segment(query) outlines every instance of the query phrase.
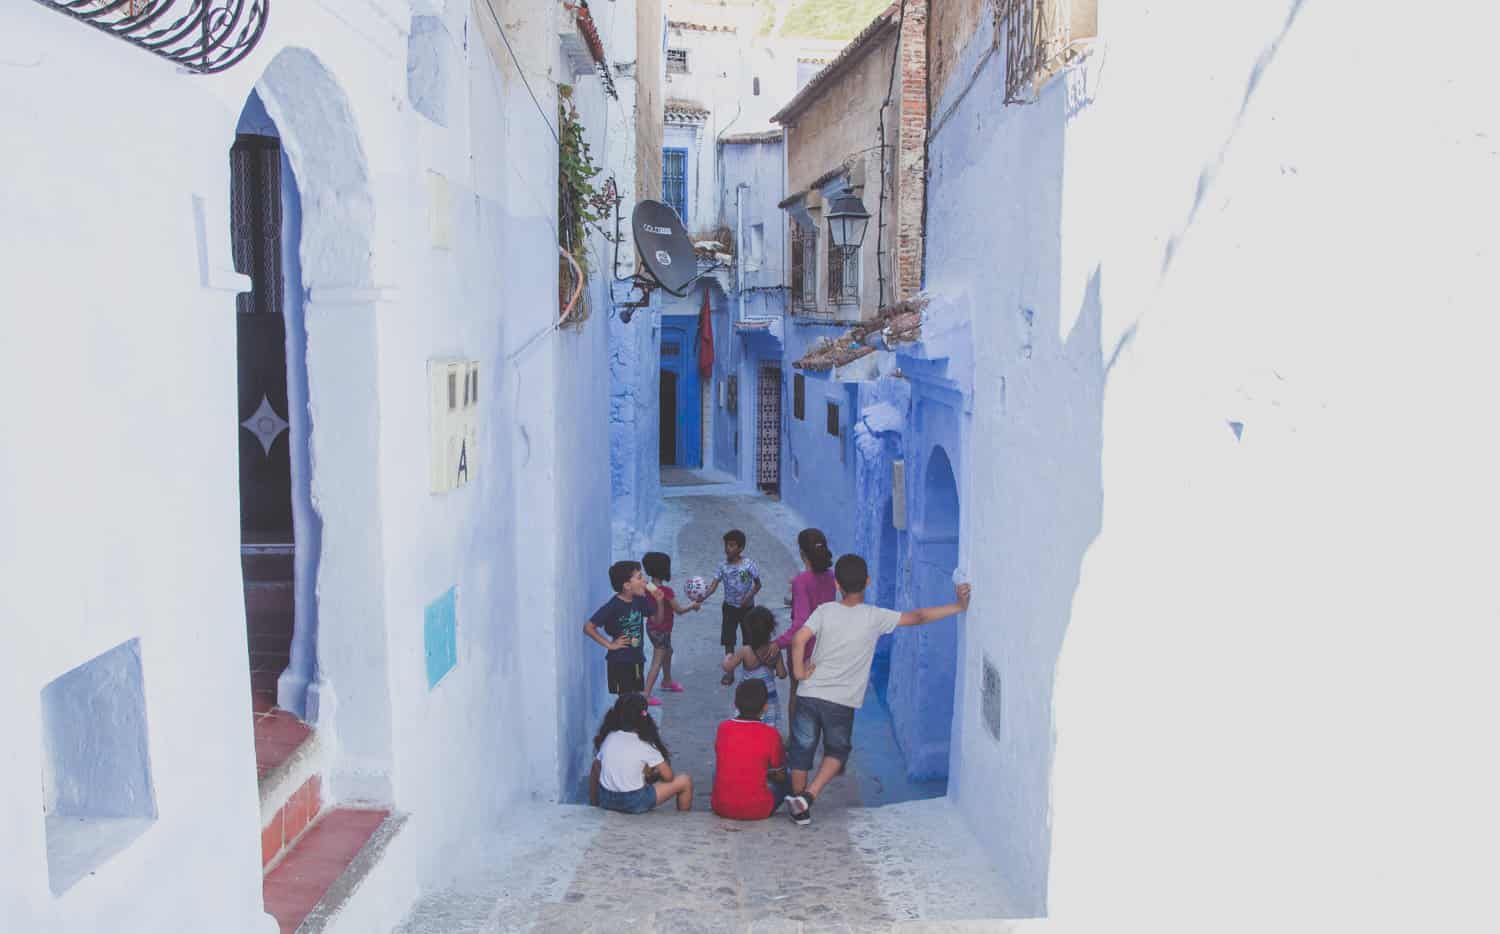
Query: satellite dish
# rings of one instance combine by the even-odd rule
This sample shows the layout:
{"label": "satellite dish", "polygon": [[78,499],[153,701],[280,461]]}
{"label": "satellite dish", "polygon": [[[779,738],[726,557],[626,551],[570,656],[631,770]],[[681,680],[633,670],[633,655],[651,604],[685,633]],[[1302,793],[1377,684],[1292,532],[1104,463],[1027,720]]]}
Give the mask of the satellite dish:
{"label": "satellite dish", "polygon": [[674,296],[683,297],[697,276],[696,255],[689,240],[685,226],[673,208],[659,201],[643,200],[635,207],[632,217],[632,229],[645,276]]}

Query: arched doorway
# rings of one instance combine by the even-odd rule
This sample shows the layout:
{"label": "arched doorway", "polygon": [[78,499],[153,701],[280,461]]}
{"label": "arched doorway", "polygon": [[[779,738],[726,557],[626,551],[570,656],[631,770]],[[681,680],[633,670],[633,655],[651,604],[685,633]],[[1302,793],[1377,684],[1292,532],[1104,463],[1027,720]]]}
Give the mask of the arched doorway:
{"label": "arched doorway", "polygon": [[[279,273],[249,271],[255,286],[250,306],[280,289],[277,301],[259,306],[267,315],[278,302],[283,331],[280,373],[275,372],[276,339],[263,336],[248,353],[250,366],[265,365],[262,382],[274,388],[279,374],[284,395],[264,392],[286,427],[267,417],[264,429],[276,435],[267,453],[256,437],[250,440],[268,458],[284,443],[289,506],[291,533],[281,541],[289,567],[292,631],[285,666],[275,684],[277,705],[316,725],[333,757],[327,764],[339,797],[385,803],[391,800],[391,727],[378,488],[379,434],[376,310],[383,298],[374,284],[372,259],[375,221],[368,165],[348,99],[329,70],[308,50],[290,47],[273,58],[245,105],[264,150],[273,138],[278,152],[260,154],[264,185],[236,181],[235,189],[256,194],[242,207],[271,213],[250,228],[276,234],[281,247],[262,246],[261,255],[280,260]],[[273,198],[267,191],[272,177],[279,189]],[[335,690],[350,700],[341,708]]]}
{"label": "arched doorway", "polygon": [[[947,777],[957,675],[959,621],[957,617],[896,633],[891,660],[892,677],[887,692],[894,729],[912,780],[927,780]],[[953,574],[958,562],[960,503],[954,470],[946,452],[939,446],[932,449],[924,472],[919,521],[911,532],[912,591],[915,605],[938,605],[953,600]]]}

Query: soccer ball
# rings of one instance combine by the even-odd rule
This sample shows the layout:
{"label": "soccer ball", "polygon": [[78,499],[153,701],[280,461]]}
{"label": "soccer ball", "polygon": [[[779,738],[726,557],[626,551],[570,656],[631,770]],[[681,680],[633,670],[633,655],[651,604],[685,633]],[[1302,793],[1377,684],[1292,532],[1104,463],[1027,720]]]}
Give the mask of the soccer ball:
{"label": "soccer ball", "polygon": [[700,602],[706,598],[708,593],[708,582],[702,577],[695,576],[689,578],[685,581],[684,588],[685,593],[690,600],[694,602]]}

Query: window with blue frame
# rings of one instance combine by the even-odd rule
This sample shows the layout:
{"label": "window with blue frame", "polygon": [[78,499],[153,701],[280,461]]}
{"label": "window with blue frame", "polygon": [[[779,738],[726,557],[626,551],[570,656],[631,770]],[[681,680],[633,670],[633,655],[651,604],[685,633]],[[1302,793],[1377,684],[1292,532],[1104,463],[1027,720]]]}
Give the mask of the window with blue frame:
{"label": "window with blue frame", "polygon": [[668,148],[663,150],[663,170],[662,183],[663,201],[674,209],[686,225],[687,214],[686,207],[686,190],[687,150]]}

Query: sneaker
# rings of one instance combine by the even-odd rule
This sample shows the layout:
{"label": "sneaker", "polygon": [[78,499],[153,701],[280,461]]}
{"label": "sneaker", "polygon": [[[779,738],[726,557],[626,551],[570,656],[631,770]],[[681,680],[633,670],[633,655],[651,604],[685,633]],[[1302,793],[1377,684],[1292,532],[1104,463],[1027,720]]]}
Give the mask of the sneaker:
{"label": "sneaker", "polygon": [[685,689],[679,682],[673,681],[664,686],[664,690],[674,693],[681,693],[685,691]]}
{"label": "sneaker", "polygon": [[807,798],[801,795],[788,795],[785,799],[788,805],[789,815],[793,823],[799,826],[808,826],[811,822],[811,806]]}
{"label": "sneaker", "polygon": [[647,699],[648,706],[661,706],[662,703],[660,699],[653,695],[649,695]]}

